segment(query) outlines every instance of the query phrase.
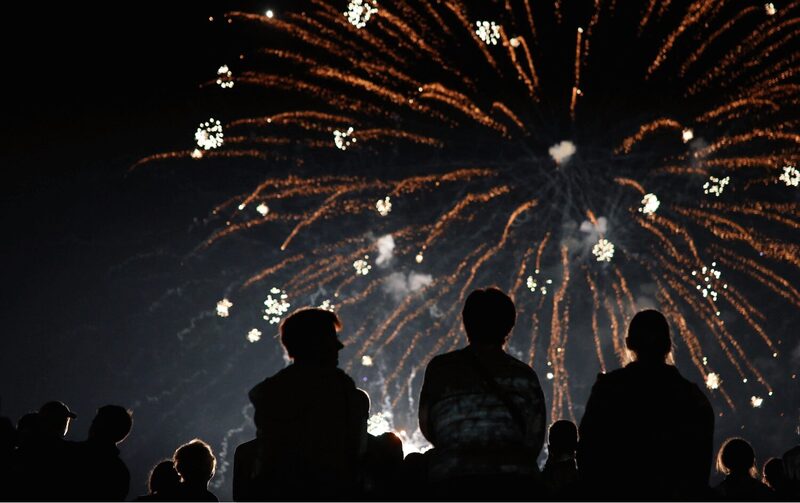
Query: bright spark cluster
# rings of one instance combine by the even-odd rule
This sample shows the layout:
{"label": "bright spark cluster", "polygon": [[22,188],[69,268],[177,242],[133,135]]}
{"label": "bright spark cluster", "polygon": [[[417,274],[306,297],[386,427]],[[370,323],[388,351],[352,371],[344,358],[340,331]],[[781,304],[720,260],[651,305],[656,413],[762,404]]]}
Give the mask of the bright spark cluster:
{"label": "bright spark cluster", "polygon": [[209,150],[219,148],[223,143],[223,129],[220,121],[210,117],[210,119],[200,124],[197,129],[194,136],[196,142],[199,147],[205,150]]}
{"label": "bright spark cluster", "polygon": [[254,343],[259,341],[261,338],[262,332],[256,328],[253,328],[247,333],[246,338],[250,343]]}
{"label": "bright spark cluster", "polygon": [[333,133],[335,146],[339,149],[345,151],[351,144],[356,142],[356,138],[352,137],[351,136],[354,131],[354,127],[349,127],[346,131],[335,130]]}
{"label": "bright spark cluster", "polygon": [[379,412],[374,414],[368,419],[367,430],[370,435],[377,436],[387,432],[391,432],[392,428],[387,416],[383,412]]}
{"label": "bright spark cluster", "polygon": [[614,245],[609,241],[605,239],[600,239],[593,247],[592,252],[598,262],[610,262],[614,255],[615,249]]}
{"label": "bright spark cluster", "polygon": [[656,195],[652,193],[647,193],[643,198],[641,202],[642,206],[639,208],[639,211],[646,215],[650,215],[655,214],[660,205],[660,201]]}
{"label": "bright spark cluster", "polygon": [[764,4],[765,11],[767,15],[772,16],[773,16],[777,13],[777,9],[773,3],[769,2]]}
{"label": "bright spark cluster", "polygon": [[266,216],[269,212],[269,208],[267,204],[263,202],[262,202],[256,207],[256,211],[263,216]]}
{"label": "bright spark cluster", "polygon": [[[548,285],[550,285],[554,282],[550,279],[547,279],[542,282],[542,284],[539,284],[539,279],[533,276],[528,276],[526,280],[526,285],[529,290],[533,293],[539,292],[542,295],[546,295],[548,292]],[[539,273],[539,269],[534,272],[538,275]]]}
{"label": "bright spark cluster", "polygon": [[365,275],[369,274],[369,273],[372,268],[368,261],[369,259],[369,255],[365,255],[363,259],[358,259],[353,262],[353,266],[355,270],[357,275]]}
{"label": "bright spark cluster", "polygon": [[[691,274],[700,281],[696,286],[696,290],[700,292],[704,298],[710,297],[712,301],[716,302],[718,297],[718,293],[715,288],[721,276],[721,271],[717,270],[717,262],[712,262],[711,267],[704,266],[699,270],[693,270]],[[722,289],[727,289],[728,285],[726,283],[722,284]],[[716,315],[720,315],[718,311]]]}
{"label": "bright spark cluster", "polygon": [[751,396],[750,401],[751,406],[754,408],[760,408],[762,405],[764,400],[762,397],[756,396]]}
{"label": "bright spark cluster", "polygon": [[703,185],[704,193],[707,194],[712,194],[718,198],[723,192],[725,188],[730,182],[730,177],[728,176],[721,178],[710,176],[708,181]]}
{"label": "bright spark cluster", "polygon": [[373,365],[373,361],[372,357],[368,355],[364,355],[361,359],[361,365],[363,366],[370,367]]}
{"label": "bright spark cluster", "polygon": [[267,321],[271,324],[279,324],[282,316],[287,313],[290,307],[290,303],[287,301],[288,297],[286,292],[276,287],[272,287],[264,303],[265,307],[263,319]]}
{"label": "bright spark cluster", "polygon": [[710,390],[715,390],[719,388],[722,382],[722,381],[718,373],[711,373],[707,374],[705,381],[706,387]]}
{"label": "bright spark cluster", "polygon": [[229,316],[229,310],[234,304],[226,298],[224,298],[216,303],[216,312],[217,316],[225,318]]}
{"label": "bright spark cluster", "polygon": [[317,308],[322,309],[331,312],[335,312],[335,306],[330,299],[325,299]]}
{"label": "bright spark cluster", "polygon": [[371,17],[378,12],[376,1],[362,0],[351,0],[348,4],[348,9],[344,14],[348,21],[349,22],[358,29],[364,28]]}
{"label": "bright spark cluster", "polygon": [[232,88],[234,86],[234,82],[232,77],[232,73],[227,65],[221,65],[217,71],[217,78],[216,82],[221,88],[226,89]]}
{"label": "bright spark cluster", "polygon": [[476,30],[475,32],[482,41],[488,45],[496,45],[500,39],[500,28],[495,22],[487,21],[476,21]]}
{"label": "bright spark cluster", "polygon": [[392,210],[392,206],[391,199],[388,195],[385,198],[377,200],[375,206],[378,213],[382,216],[387,216]]}
{"label": "bright spark cluster", "polygon": [[203,151],[197,148],[195,148],[190,154],[191,158],[197,160],[202,158],[203,156]]}
{"label": "bright spark cluster", "polygon": [[783,166],[783,173],[779,176],[779,180],[783,182],[788,186],[793,187],[798,187],[800,184],[800,171],[796,167],[791,165]]}
{"label": "bright spark cluster", "polygon": [[688,143],[690,141],[694,138],[694,134],[693,130],[689,128],[686,128],[682,130],[682,140],[684,143]]}

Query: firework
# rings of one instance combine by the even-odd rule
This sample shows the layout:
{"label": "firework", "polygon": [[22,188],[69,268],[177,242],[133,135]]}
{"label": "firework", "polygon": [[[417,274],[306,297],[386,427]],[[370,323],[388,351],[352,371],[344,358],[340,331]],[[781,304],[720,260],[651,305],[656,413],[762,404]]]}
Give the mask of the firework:
{"label": "firework", "polygon": [[[202,161],[252,159],[267,171],[261,184],[218,205],[213,212],[225,221],[202,245],[209,248],[234,235],[248,233],[275,252],[242,283],[241,295],[252,295],[265,281],[283,286],[269,294],[265,320],[277,324],[288,308],[288,294],[298,305],[319,305],[319,296],[333,292],[337,309],[352,330],[346,343],[353,353],[344,368],[369,376],[370,395],[392,406],[394,421],[412,415],[423,366],[435,355],[463,344],[458,314],[471,288],[496,283],[510,292],[521,312],[508,348],[523,360],[547,371],[552,418],[575,417],[571,381],[626,363],[625,325],[637,310],[654,305],[666,314],[674,330],[679,363],[694,366],[696,378],[732,409],[773,390],[756,361],[779,353],[762,298],[800,309],[798,237],[800,206],[787,186],[800,186],[797,121],[800,98],[800,61],[791,51],[800,4],[738,6],[732,2],[679,1],[594,2],[588,15],[565,11],[558,2],[505,1],[474,13],[471,3],[456,0],[445,2],[350,0],[346,13],[320,0],[310,0],[305,8],[274,17],[240,12],[227,14],[232,23],[263,30],[271,44],[237,66],[236,89],[264,90],[269,111],[225,123],[225,144],[219,121],[204,122],[195,136]],[[187,151],[155,155],[143,162],[189,156]],[[269,200],[257,214],[236,209]],[[707,354],[714,354],[714,373],[707,367]],[[428,278],[411,288],[409,278]]]}
{"label": "firework", "polygon": [[217,316],[225,318],[229,316],[229,309],[234,305],[231,301],[225,298],[217,302],[216,307],[216,312]]}
{"label": "firework", "polygon": [[267,321],[271,324],[279,324],[282,316],[287,313],[290,307],[290,303],[288,301],[288,294],[280,288],[272,287],[264,302],[265,307],[264,312],[263,319]]}
{"label": "firework", "polygon": [[261,338],[262,332],[256,328],[253,328],[247,333],[246,338],[249,342],[253,343],[258,342]]}

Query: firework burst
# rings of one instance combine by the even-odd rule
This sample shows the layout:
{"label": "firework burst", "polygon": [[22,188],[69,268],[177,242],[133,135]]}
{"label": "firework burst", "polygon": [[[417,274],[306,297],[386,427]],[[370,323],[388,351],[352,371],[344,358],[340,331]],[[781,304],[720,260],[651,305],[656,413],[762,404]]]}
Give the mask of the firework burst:
{"label": "firework burst", "polygon": [[[493,12],[472,12],[465,2],[351,2],[347,9],[319,0],[274,17],[235,11],[226,15],[233,30],[242,25],[264,31],[264,43],[237,68],[236,87],[263,90],[272,98],[261,112],[225,123],[225,146],[219,121],[205,122],[195,135],[205,163],[217,158],[250,159],[262,164],[266,178],[249,192],[232,197],[212,210],[230,223],[214,231],[202,246],[215,246],[236,233],[260,236],[276,250],[276,258],[242,282],[241,296],[275,283],[264,318],[275,324],[291,305],[310,304],[320,289],[336,298],[336,307],[351,330],[345,339],[353,354],[347,370],[384,373],[369,391],[386,399],[393,408],[412,407],[420,371],[433,355],[463,344],[458,313],[470,289],[489,283],[499,284],[515,298],[520,315],[508,348],[523,360],[547,371],[552,418],[575,417],[570,374],[584,367],[605,371],[627,361],[624,328],[635,310],[655,305],[666,314],[675,330],[677,357],[697,368],[696,377],[732,408],[747,404],[751,395],[773,392],[753,356],[777,357],[779,341],[765,329],[766,314],[753,302],[757,293],[799,309],[798,197],[784,185],[797,185],[800,66],[796,49],[799,2],[775,8],[724,1],[596,1],[566,12],[559,2],[506,1]],[[376,235],[393,237],[392,256],[373,267],[367,256],[377,252]],[[725,270],[726,288],[715,288],[719,275],[705,276],[711,261]],[[191,155],[188,151],[159,154],[139,163]],[[258,216],[240,210],[252,201],[264,205]],[[431,279],[414,287],[409,278],[419,270]],[[709,353],[720,355],[713,370],[706,362]],[[742,338],[756,339],[747,353]]]}

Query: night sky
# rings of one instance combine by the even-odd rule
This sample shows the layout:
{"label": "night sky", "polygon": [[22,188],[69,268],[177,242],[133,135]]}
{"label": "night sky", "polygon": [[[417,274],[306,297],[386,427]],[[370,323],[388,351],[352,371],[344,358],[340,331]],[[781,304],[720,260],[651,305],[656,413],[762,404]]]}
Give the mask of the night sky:
{"label": "night sky", "polygon": [[[95,408],[110,402],[134,409],[134,429],[121,451],[132,472],[131,497],[144,492],[147,470],[181,443],[198,436],[212,443],[220,463],[216,480],[220,499],[230,498],[230,480],[225,461],[232,462],[234,445],[253,437],[246,394],[252,385],[283,366],[282,356],[272,345],[250,345],[212,314],[215,303],[242,276],[235,264],[259,259],[259,252],[236,244],[258,245],[249,238],[198,254],[196,248],[214,228],[207,218],[210,208],[260,181],[260,172],[242,163],[193,167],[162,165],[130,173],[128,168],[140,158],[156,152],[189,148],[195,127],[223,102],[218,89],[200,89],[221,63],[242,51],[243,43],[207,19],[232,9],[260,12],[281,2],[264,5],[252,2],[157,2],[149,0],[105,10],[64,3],[19,7],[3,15],[16,31],[5,30],[3,43],[6,48],[0,165],[3,169],[1,211],[5,236],[2,240],[2,348],[0,352],[0,414],[16,419],[51,399],[64,400],[78,415],[68,439],[84,439]],[[733,434],[752,435],[759,460],[781,453],[799,440],[797,380],[787,379],[800,365],[800,352],[794,355],[780,361],[788,368],[769,368],[770,375],[784,376],[774,385],[781,398],[757,410],[743,410],[735,422],[727,423],[717,437]],[[788,312],[773,310],[773,328],[794,346],[799,313],[787,306]],[[239,117],[248,103],[237,102],[224,113]]]}

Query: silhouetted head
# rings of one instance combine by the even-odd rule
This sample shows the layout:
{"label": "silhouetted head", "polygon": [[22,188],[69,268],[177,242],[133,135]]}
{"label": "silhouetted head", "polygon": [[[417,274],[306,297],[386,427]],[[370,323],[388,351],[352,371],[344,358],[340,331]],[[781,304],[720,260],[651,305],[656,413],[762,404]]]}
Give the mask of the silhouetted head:
{"label": "silhouetted head", "polygon": [[755,458],[755,454],[751,445],[745,439],[733,437],[726,440],[721,447],[717,456],[717,460],[716,465],[717,471],[726,475],[730,474],[740,476],[748,473],[752,477],[756,477]]}
{"label": "silhouetted head", "polygon": [[344,347],[337,337],[337,332],[342,326],[338,316],[332,312],[317,308],[303,308],[296,311],[282,321],[280,328],[281,341],[290,357],[299,362],[308,362],[328,365],[332,363],[335,367],[338,363],[338,352]]}
{"label": "silhouetted head", "polygon": [[573,453],[577,450],[578,436],[578,431],[576,425],[572,422],[568,420],[558,420],[551,425],[548,436],[548,446],[550,453]]}
{"label": "silhouetted head", "polygon": [[374,463],[382,465],[399,465],[403,460],[403,451],[402,440],[395,434],[391,432],[386,432],[377,436],[368,435],[367,458],[370,463]]}
{"label": "silhouetted head", "polygon": [[199,439],[195,439],[177,448],[173,456],[173,460],[174,466],[183,481],[191,485],[201,485],[205,486],[214,475],[216,464],[216,459],[209,445],[205,442]]}
{"label": "silhouetted head", "polygon": [[175,491],[179,485],[180,481],[180,476],[176,470],[172,460],[163,460],[153,467],[148,478],[148,490],[150,494],[162,494]]}
{"label": "silhouetted head", "polygon": [[116,444],[120,443],[126,438],[130,431],[132,426],[132,417],[130,411],[120,406],[114,405],[106,405],[98,409],[97,413],[91,424],[89,432],[89,437],[95,439]]}
{"label": "silhouetted head", "polygon": [[467,297],[462,312],[463,324],[470,344],[480,344],[502,346],[515,324],[516,312],[513,301],[497,287],[489,287],[475,290]]}
{"label": "silhouetted head", "polygon": [[39,428],[39,416],[38,412],[32,412],[24,414],[17,422],[17,426],[16,427],[18,434],[34,434],[38,432]]}
{"label": "silhouetted head", "polygon": [[782,457],[785,473],[790,483],[796,486],[797,489],[800,490],[800,445],[797,445],[784,453]]}
{"label": "silhouetted head", "polygon": [[38,425],[39,431],[45,435],[52,436],[62,437],[67,434],[71,420],[77,417],[65,404],[59,401],[52,401],[44,404],[38,411]]}
{"label": "silhouetted head", "polygon": [[781,491],[787,487],[787,478],[783,460],[779,458],[771,458],[763,465],[763,481],[776,491]]}
{"label": "silhouetted head", "polygon": [[638,361],[656,362],[664,362],[671,349],[671,341],[668,320],[657,310],[645,310],[637,313],[630,322],[626,342],[627,348],[635,353]]}

